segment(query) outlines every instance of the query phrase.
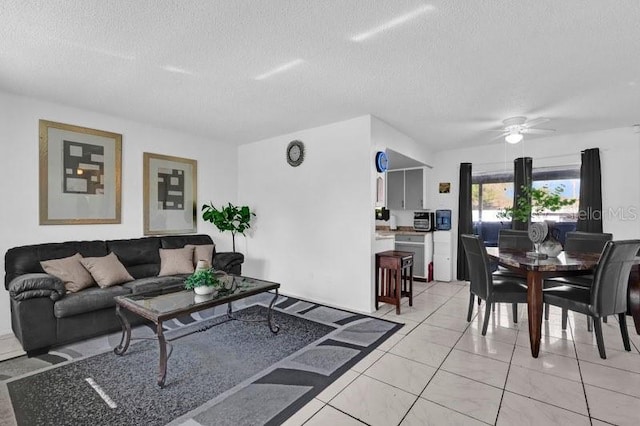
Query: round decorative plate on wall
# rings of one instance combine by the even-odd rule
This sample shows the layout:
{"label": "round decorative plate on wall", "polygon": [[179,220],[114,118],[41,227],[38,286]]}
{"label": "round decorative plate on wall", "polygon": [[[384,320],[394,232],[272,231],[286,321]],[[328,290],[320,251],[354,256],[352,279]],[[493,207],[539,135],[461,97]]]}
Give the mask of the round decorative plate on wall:
{"label": "round decorative plate on wall", "polygon": [[379,173],[383,173],[387,171],[388,167],[388,158],[385,152],[384,151],[380,151],[376,153],[375,161],[376,169]]}
{"label": "round decorative plate on wall", "polygon": [[298,140],[294,140],[289,143],[286,150],[286,155],[287,161],[291,166],[296,167],[302,163],[304,159],[304,144]]}

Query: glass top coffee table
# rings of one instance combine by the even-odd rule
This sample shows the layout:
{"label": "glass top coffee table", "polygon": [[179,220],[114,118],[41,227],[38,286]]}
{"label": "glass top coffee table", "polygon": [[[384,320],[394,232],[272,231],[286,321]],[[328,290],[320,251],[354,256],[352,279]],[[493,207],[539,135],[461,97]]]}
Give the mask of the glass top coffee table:
{"label": "glass top coffee table", "polygon": [[163,332],[162,322],[185,315],[200,311],[224,304],[228,304],[227,315],[230,319],[238,319],[233,316],[232,302],[257,294],[274,290],[275,294],[269,305],[267,317],[262,321],[266,321],[271,332],[277,334],[279,327],[273,322],[272,309],[274,304],[278,297],[278,291],[280,284],[253,278],[230,275],[225,275],[219,278],[224,287],[216,293],[202,296],[195,294],[193,290],[176,289],[164,290],[115,297],[116,305],[116,314],[122,324],[122,335],[120,343],[114,350],[115,354],[122,355],[127,351],[131,340],[131,325],[121,310],[125,309],[154,323],[160,351],[159,357],[158,386],[164,387],[167,369],[167,361],[170,355],[167,351],[168,342],[204,329],[200,328],[190,333],[183,334],[173,339],[166,339]]}

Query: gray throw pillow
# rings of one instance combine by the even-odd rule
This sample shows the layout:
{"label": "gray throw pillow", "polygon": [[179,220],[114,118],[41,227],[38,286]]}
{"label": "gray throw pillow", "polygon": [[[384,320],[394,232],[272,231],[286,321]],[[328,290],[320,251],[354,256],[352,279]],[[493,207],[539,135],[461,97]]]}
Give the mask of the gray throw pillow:
{"label": "gray throw pillow", "polygon": [[128,272],[124,266],[112,251],[109,255],[102,257],[97,257],[83,258],[81,261],[82,265],[87,269],[100,287],[103,288],[135,280]]}
{"label": "gray throw pillow", "polygon": [[194,248],[193,263],[196,266],[199,260],[203,260],[207,261],[208,265],[212,266],[212,260],[215,244],[207,244],[205,245],[186,245],[185,248],[192,247]]}
{"label": "gray throw pillow", "polygon": [[161,260],[161,268],[158,276],[164,276],[182,274],[192,274],[194,270],[193,258],[194,254],[194,246],[187,246],[179,249],[159,249],[160,258]]}
{"label": "gray throw pillow", "polygon": [[40,264],[45,272],[60,279],[64,283],[65,287],[68,292],[77,292],[83,289],[94,285],[95,281],[81,262],[83,258],[78,252],[74,255],[66,258],[41,261]]}

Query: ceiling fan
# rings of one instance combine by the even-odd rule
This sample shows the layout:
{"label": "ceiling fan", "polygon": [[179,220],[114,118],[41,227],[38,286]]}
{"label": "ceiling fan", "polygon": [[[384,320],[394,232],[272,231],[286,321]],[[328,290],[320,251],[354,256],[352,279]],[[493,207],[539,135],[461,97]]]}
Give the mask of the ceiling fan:
{"label": "ceiling fan", "polygon": [[504,137],[507,143],[516,144],[523,140],[523,134],[546,134],[555,132],[555,129],[550,129],[534,128],[534,127],[547,122],[551,120],[548,118],[537,118],[528,121],[526,117],[522,116],[516,116],[518,117],[513,117],[503,120],[504,127],[497,129],[491,129],[491,131],[498,131],[502,134],[494,139],[498,139]]}

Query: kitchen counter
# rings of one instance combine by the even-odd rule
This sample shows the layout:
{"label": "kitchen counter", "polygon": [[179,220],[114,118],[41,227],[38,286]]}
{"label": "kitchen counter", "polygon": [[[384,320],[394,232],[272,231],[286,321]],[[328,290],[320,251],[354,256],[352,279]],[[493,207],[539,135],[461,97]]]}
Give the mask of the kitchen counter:
{"label": "kitchen counter", "polygon": [[375,237],[376,240],[390,239],[394,239],[395,238],[395,234],[387,233],[376,232]]}
{"label": "kitchen counter", "polygon": [[387,228],[376,228],[376,239],[380,234],[380,236],[395,237],[395,235],[424,235],[428,233],[426,232],[416,231],[409,227],[401,227],[396,230],[390,230]]}

